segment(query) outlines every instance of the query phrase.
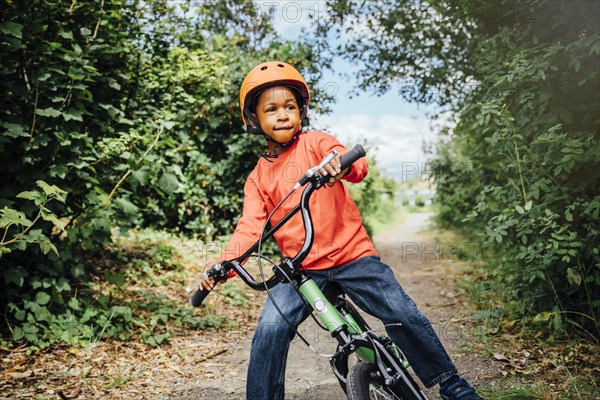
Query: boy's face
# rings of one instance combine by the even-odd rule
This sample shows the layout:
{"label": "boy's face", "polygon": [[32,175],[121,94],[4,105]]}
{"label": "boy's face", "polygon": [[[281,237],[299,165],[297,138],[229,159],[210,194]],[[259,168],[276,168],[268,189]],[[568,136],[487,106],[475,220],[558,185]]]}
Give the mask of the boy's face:
{"label": "boy's face", "polygon": [[280,143],[284,143],[290,140],[299,131],[301,123],[300,116],[300,110],[296,101],[293,90],[284,86],[278,86],[267,89],[259,95],[256,108],[256,116],[262,130],[271,138]]}

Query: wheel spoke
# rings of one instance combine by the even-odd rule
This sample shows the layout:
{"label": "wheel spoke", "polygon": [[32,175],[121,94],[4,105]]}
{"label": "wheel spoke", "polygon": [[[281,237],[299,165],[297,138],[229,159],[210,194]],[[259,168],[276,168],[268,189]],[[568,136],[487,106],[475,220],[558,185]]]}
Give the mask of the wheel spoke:
{"label": "wheel spoke", "polygon": [[371,400],[380,400],[378,399],[387,400],[401,400],[401,399],[385,390],[380,386],[378,385],[371,384],[369,387],[370,396]]}

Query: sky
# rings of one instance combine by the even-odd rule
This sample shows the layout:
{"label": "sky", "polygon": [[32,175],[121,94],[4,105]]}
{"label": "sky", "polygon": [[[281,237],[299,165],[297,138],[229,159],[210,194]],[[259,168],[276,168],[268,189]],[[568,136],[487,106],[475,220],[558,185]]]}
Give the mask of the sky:
{"label": "sky", "polygon": [[[437,136],[430,126],[428,114],[435,110],[432,106],[409,103],[398,94],[399,87],[393,87],[384,95],[376,96],[363,92],[351,98],[348,93],[358,84],[358,80],[343,79],[336,75],[337,72],[346,73],[352,71],[353,67],[343,60],[339,59],[334,61],[334,73],[327,73],[320,84],[321,89],[334,94],[334,101],[329,104],[332,113],[325,115],[310,114],[312,127],[318,128],[337,137],[341,142],[350,147],[357,143],[367,144],[369,154],[374,155],[380,168],[389,176],[402,180],[417,176],[431,156],[426,154],[423,149],[423,143],[432,143]],[[258,1],[253,4],[269,14],[277,32],[285,39],[297,39],[302,27],[308,27],[311,22],[309,16],[313,14],[325,18],[322,1],[313,0],[300,1]]]}

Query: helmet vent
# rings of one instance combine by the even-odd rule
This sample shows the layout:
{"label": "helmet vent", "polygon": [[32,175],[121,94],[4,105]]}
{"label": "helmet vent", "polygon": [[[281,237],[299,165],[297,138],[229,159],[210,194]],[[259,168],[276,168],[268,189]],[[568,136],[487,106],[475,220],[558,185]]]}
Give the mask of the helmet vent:
{"label": "helmet vent", "polygon": [[262,68],[261,66],[261,70],[263,70],[263,71],[267,69],[268,67],[267,66],[263,66]]}
{"label": "helmet vent", "polygon": [[282,64],[277,64],[278,67],[284,68],[284,65]]}

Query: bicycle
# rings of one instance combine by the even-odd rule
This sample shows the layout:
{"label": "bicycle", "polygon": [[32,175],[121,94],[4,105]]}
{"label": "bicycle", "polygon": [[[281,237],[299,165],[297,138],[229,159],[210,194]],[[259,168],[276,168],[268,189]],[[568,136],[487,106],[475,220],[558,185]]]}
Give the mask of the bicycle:
{"label": "bicycle", "polygon": [[[349,400],[380,399],[413,400],[426,400],[425,396],[408,371],[409,363],[399,347],[394,344],[386,335],[377,336],[351,303],[341,296],[337,297],[332,305],[311,277],[301,267],[301,263],[307,256],[313,244],[314,233],[309,203],[312,193],[323,186],[330,177],[321,175],[317,172],[338,154],[334,151],[322,160],[318,166],[310,168],[296,184],[293,189],[275,208],[268,217],[258,241],[240,257],[215,264],[190,286],[186,290],[189,294],[198,287],[203,279],[211,277],[217,281],[226,280],[230,270],[234,270],[244,283],[256,291],[268,290],[278,284],[286,282],[292,284],[310,307],[316,312],[322,324],[338,342],[336,350],[329,360],[333,371]],[[305,239],[301,248],[294,257],[286,257],[278,264],[260,255],[262,243],[272,237],[277,230],[297,213],[301,211],[305,232]],[[241,264],[258,251],[258,260],[266,259],[272,263],[274,275],[266,280],[261,267],[260,272],[262,281],[256,281]],[[299,203],[266,233],[267,224],[274,212],[289,196],[293,191],[305,185]],[[342,171],[366,154],[363,146],[357,145],[340,159]],[[190,298],[191,305],[198,308],[211,290],[198,289]],[[349,367],[349,356],[354,353],[359,361]]]}

